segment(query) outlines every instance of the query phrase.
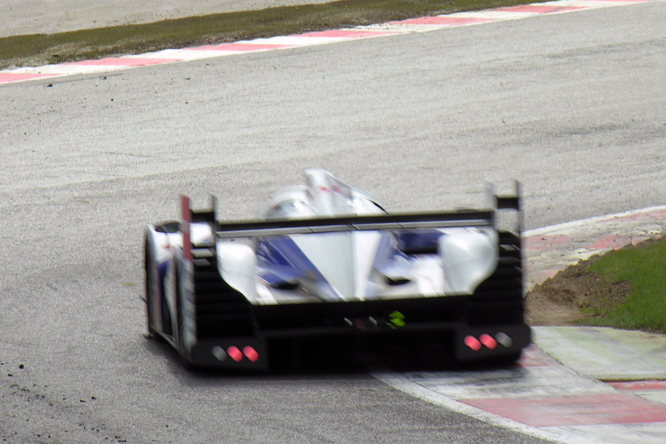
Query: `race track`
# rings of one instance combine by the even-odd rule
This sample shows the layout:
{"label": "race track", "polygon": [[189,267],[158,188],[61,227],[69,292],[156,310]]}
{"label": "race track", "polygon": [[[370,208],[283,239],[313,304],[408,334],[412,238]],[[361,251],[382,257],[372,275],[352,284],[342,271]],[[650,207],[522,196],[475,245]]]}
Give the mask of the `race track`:
{"label": "race track", "polygon": [[482,179],[519,178],[525,195],[526,229],[663,203],[666,126],[666,2],[539,17],[417,34],[129,70],[110,74],[11,84],[0,87],[0,154],[5,173],[0,180],[0,215],[5,241],[0,246],[1,279],[0,320],[0,436],[11,442],[464,442],[540,442],[409,397],[364,374],[274,377],[226,376],[187,373],[170,350],[145,339],[142,294],[141,240],[143,224],[176,217],[176,196],[183,191],[203,205],[210,191],[218,196],[222,218],[250,217],[268,191],[300,180],[300,170],[312,166],[325,167],[350,184],[371,192],[392,212],[482,205]]}

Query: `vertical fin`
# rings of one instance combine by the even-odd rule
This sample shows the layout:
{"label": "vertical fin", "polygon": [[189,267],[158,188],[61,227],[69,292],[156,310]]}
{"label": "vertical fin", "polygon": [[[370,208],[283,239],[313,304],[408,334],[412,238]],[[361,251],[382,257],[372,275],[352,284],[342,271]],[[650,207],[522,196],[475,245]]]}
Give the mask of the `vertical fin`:
{"label": "vertical fin", "polygon": [[188,196],[180,194],[181,214],[181,223],[180,230],[182,235],[182,239],[183,247],[182,245],[184,259],[188,261],[192,260],[191,244],[190,235],[190,225],[192,216],[190,206],[190,200]]}

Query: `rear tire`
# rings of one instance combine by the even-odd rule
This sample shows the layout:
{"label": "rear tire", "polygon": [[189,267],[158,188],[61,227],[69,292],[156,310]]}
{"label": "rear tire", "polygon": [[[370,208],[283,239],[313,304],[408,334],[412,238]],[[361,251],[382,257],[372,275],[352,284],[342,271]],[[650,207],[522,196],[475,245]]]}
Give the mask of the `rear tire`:
{"label": "rear tire", "polygon": [[144,258],[145,280],[145,291],[146,313],[146,319],[147,331],[146,336],[151,339],[160,340],[162,339],[158,332],[153,328],[152,319],[154,319],[153,308],[153,300],[152,300],[154,291],[153,287],[154,277],[154,263],[150,249],[150,246],[147,239],[144,246]]}
{"label": "rear tire", "polygon": [[185,350],[185,346],[183,338],[184,334],[184,323],[182,309],[182,303],[181,284],[180,271],[177,271],[176,276],[175,289],[176,287],[176,327],[175,342],[179,351],[183,352]]}
{"label": "rear tire", "polygon": [[175,339],[180,360],[184,368],[189,372],[194,372],[200,369],[189,360],[185,349],[184,334],[185,329],[182,305],[182,297],[180,277],[180,273],[176,273],[176,283],[175,287],[177,292],[176,297],[176,326],[177,330],[176,335],[176,341]]}

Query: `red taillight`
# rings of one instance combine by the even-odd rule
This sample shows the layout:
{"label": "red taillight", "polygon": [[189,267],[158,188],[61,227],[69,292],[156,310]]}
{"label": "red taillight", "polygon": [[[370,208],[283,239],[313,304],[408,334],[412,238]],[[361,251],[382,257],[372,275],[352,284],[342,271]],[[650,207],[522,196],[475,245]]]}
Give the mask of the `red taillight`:
{"label": "red taillight", "polygon": [[227,353],[230,358],[236,362],[240,362],[242,360],[243,356],[242,352],[236,347],[235,346],[231,346],[227,349]]}
{"label": "red taillight", "polygon": [[481,347],[481,343],[473,336],[469,335],[464,338],[464,343],[471,349],[475,351],[479,351]]}
{"label": "red taillight", "polygon": [[497,343],[494,338],[493,338],[487,334],[484,334],[480,336],[480,342],[488,348],[490,349],[494,349],[497,345]]}
{"label": "red taillight", "polygon": [[243,354],[252,362],[256,362],[259,358],[259,356],[255,349],[249,346],[247,346],[243,348]]}

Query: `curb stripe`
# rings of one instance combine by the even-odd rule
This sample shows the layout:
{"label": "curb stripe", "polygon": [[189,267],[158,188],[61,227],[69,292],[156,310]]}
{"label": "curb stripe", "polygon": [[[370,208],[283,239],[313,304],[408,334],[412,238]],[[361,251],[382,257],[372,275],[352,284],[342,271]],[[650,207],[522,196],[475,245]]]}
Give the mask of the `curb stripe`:
{"label": "curb stripe", "polygon": [[553,225],[525,231],[523,234],[524,237],[531,237],[565,229],[571,229],[586,225],[595,222],[608,222],[630,217],[644,217],[648,213],[653,213],[666,216],[666,206],[654,206],[636,210],[632,210],[625,212],[595,217]]}
{"label": "curb stripe", "polygon": [[414,19],[410,19],[398,22],[390,22],[390,24],[401,25],[435,25],[458,26],[494,21],[493,19],[487,18],[464,17],[454,16],[436,16],[434,17],[423,17]]}
{"label": "curb stripe", "polygon": [[237,42],[233,43],[228,43],[210,46],[204,46],[192,48],[184,48],[183,51],[223,51],[244,52],[248,52],[262,50],[267,50],[287,48],[292,46],[273,44],[253,44],[250,42],[244,43]]}
{"label": "curb stripe", "polygon": [[650,401],[629,393],[582,395],[558,397],[536,398],[520,398],[516,399],[504,398],[469,399],[459,399],[458,401],[511,419],[535,427],[554,427],[603,424],[634,424],[660,422],[666,422],[666,406]]}
{"label": "curb stripe", "polygon": [[606,7],[619,6],[643,3],[662,2],[666,0],[561,0],[478,11],[460,12],[441,16],[416,18],[400,21],[353,28],[313,32],[215,45],[208,45],[194,48],[170,49],[150,53],[111,58],[84,61],[0,71],[0,84],[5,84],[51,77],[96,73],[174,62],[180,62],[260,51],[266,51],[333,43],[358,39],[390,36],[418,32],[427,32],[452,27],[473,25],[499,21],[521,19],[543,14],[554,14]]}
{"label": "curb stripe", "polygon": [[374,378],[398,390],[429,403],[440,406],[457,413],[463,414],[487,423],[502,427],[528,435],[537,438],[561,443],[565,442],[573,444],[585,444],[590,442],[586,440],[570,439],[564,441],[561,436],[551,432],[526,425],[503,416],[465,404],[415,383],[403,376],[395,373],[370,373]]}
{"label": "curb stripe", "polygon": [[327,38],[337,38],[350,39],[383,36],[397,34],[396,32],[365,31],[359,30],[329,30],[325,31],[313,32],[294,35],[294,37],[311,37],[318,38],[322,37]]}
{"label": "curb stripe", "polygon": [[61,66],[111,66],[134,67],[158,64],[177,61],[174,59],[154,59],[156,58],[145,59],[133,58],[125,57],[119,58],[105,58],[97,60],[89,60],[77,62],[69,62],[61,64]]}
{"label": "curb stripe", "polygon": [[569,266],[577,263],[582,260],[630,245],[635,245],[648,239],[662,237],[666,231],[666,207],[660,206],[607,215],[526,231],[522,235],[522,244],[524,255],[525,286],[528,291]]}
{"label": "curb stripe", "polygon": [[57,76],[57,74],[25,73],[0,72],[0,83],[5,83],[22,81],[43,78],[48,77]]}
{"label": "curb stripe", "polygon": [[662,380],[656,380],[654,381],[638,381],[616,382],[610,382],[607,384],[618,390],[638,391],[651,390],[666,390],[666,381]]}
{"label": "curb stripe", "polygon": [[563,12],[584,9],[583,7],[579,6],[558,6],[526,5],[519,5],[517,6],[494,9],[500,11],[523,12],[540,14],[544,14],[556,12]]}

